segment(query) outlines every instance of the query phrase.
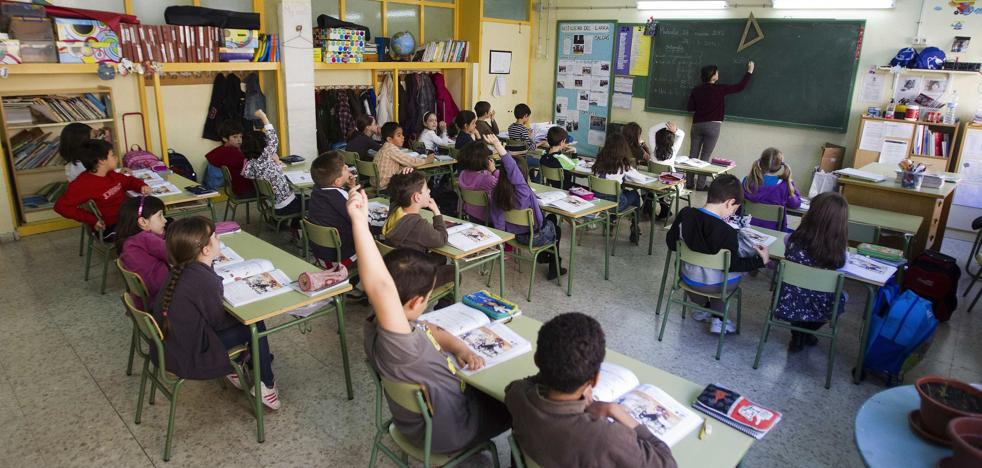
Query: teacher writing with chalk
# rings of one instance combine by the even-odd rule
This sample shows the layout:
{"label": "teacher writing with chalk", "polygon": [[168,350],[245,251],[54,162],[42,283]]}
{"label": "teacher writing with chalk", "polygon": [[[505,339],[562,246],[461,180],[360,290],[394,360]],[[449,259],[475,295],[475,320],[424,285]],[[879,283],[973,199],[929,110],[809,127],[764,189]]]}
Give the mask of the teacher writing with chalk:
{"label": "teacher writing with chalk", "polygon": [[[693,121],[690,131],[690,148],[689,157],[709,162],[719,136],[725,113],[725,99],[727,95],[740,92],[747,86],[754,71],[754,61],[749,61],[747,67],[747,72],[738,84],[719,84],[719,73],[717,65],[707,65],[702,68],[700,74],[702,84],[692,89],[688,102],[688,110],[694,112]],[[705,177],[701,174],[698,178],[697,190],[706,190]],[[686,189],[693,189],[693,174],[687,173]]]}

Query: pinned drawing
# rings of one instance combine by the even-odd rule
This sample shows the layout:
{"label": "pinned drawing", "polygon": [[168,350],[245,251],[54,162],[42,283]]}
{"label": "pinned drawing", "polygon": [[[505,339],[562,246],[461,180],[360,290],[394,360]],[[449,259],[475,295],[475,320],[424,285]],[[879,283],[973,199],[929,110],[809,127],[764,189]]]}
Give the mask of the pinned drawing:
{"label": "pinned drawing", "polygon": [[[738,46],[737,53],[751,46],[764,39],[764,35],[760,26],[752,12],[751,13],[747,20],[740,43]],[[751,25],[754,29],[755,35],[752,39],[748,41],[748,34],[750,31]]]}

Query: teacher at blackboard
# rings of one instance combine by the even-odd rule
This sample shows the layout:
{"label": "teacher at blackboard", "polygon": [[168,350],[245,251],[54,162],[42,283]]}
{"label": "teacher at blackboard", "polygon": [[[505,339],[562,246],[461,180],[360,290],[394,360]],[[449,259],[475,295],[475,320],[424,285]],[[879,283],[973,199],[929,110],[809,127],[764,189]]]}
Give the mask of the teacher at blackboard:
{"label": "teacher at blackboard", "polygon": [[[689,157],[709,161],[719,136],[725,113],[725,99],[727,95],[740,92],[747,86],[754,71],[754,61],[749,61],[747,67],[747,72],[738,84],[719,84],[719,73],[717,65],[709,65],[702,67],[700,74],[702,83],[691,90],[688,102],[688,110],[694,112],[693,121],[690,131],[690,148]],[[694,180],[693,174],[687,173],[686,189],[692,189]],[[705,190],[705,176],[700,175],[698,179],[697,190]]]}

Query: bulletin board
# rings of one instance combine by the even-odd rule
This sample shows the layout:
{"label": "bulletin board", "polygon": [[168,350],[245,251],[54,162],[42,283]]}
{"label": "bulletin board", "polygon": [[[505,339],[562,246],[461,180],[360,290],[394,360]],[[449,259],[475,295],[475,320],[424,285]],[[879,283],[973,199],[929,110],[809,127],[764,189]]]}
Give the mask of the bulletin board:
{"label": "bulletin board", "polygon": [[554,85],[553,119],[557,125],[564,126],[577,143],[577,150],[579,154],[595,155],[604,142],[607,125],[610,119],[611,91],[613,84],[613,62],[616,22],[611,20],[593,21],[560,21],[557,25],[556,79]]}
{"label": "bulletin board", "polygon": [[651,56],[651,36],[644,36],[645,23],[619,23],[617,29],[617,40],[615,56],[615,76],[629,77],[633,82],[632,97],[645,98],[648,88],[649,63]]}

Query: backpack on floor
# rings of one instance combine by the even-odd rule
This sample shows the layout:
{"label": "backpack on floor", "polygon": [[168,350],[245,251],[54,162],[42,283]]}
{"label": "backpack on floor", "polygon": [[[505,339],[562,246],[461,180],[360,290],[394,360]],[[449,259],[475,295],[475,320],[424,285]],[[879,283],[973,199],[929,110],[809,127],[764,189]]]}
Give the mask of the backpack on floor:
{"label": "backpack on floor", "polygon": [[933,250],[927,250],[914,259],[904,276],[903,289],[911,290],[932,303],[934,315],[937,319],[943,322],[948,320],[957,307],[957,287],[961,272],[954,258]]}
{"label": "backpack on floor", "polygon": [[217,191],[225,185],[224,176],[221,169],[209,163],[205,165],[204,174],[202,180],[202,185],[209,189]]}
{"label": "backpack on floor", "polygon": [[929,348],[939,321],[933,315],[931,302],[910,290],[900,293],[899,287],[892,281],[881,289],[876,299],[874,313],[871,318],[869,336],[864,361],[864,370],[870,372],[885,376],[888,386],[902,383],[904,374],[921,361]]}
{"label": "backpack on floor", "polygon": [[170,168],[174,173],[193,181],[197,181],[197,175],[189,161],[184,155],[176,152],[172,149],[168,149],[168,153]]}

